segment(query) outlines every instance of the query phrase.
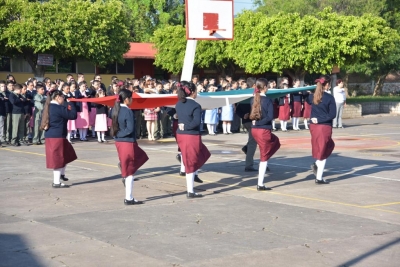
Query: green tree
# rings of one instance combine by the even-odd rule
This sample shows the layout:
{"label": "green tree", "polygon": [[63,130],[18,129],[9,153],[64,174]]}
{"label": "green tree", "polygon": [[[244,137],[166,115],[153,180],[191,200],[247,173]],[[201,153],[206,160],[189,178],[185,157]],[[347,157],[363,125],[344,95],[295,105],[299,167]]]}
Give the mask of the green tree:
{"label": "green tree", "polygon": [[298,13],[302,16],[315,14],[328,7],[332,7],[332,11],[344,15],[352,15],[361,16],[366,13],[369,13],[375,15],[379,15],[384,8],[385,4],[385,0],[294,0],[290,1],[284,0],[254,0],[254,3],[258,11],[268,15],[275,15],[281,12],[288,13]]}
{"label": "green tree", "polygon": [[182,0],[123,0],[128,8],[129,13],[128,15],[130,22],[133,41],[144,42],[149,42],[155,30],[162,28],[168,25],[184,25],[184,6]]}
{"label": "green tree", "polygon": [[[180,25],[172,26],[170,25],[155,31],[152,40],[157,50],[155,61],[155,65],[160,67],[172,73],[176,74],[182,71],[186,47],[186,31],[184,27]],[[228,73],[233,74],[235,70],[235,67],[232,60],[225,51],[230,44],[230,41],[198,41],[196,50],[195,61],[194,63],[196,67],[205,68],[212,67],[217,69],[221,73]]]}
{"label": "green tree", "polygon": [[361,17],[339,15],[331,12],[330,7],[314,16],[308,15],[301,17],[298,13],[279,14],[275,16],[269,17],[261,13],[246,12],[240,15],[235,21],[235,38],[232,45],[228,47],[230,55],[240,67],[244,68],[247,73],[263,73],[269,71],[280,73],[284,72],[295,78],[303,79],[306,73],[330,73],[334,65],[343,66],[364,62],[368,60],[372,62],[388,55],[392,52],[399,37],[396,31],[388,27],[385,20],[368,14]]}
{"label": "green tree", "polygon": [[37,54],[42,53],[52,54],[57,58],[64,58],[85,59],[97,64],[102,65],[116,61],[122,62],[124,53],[129,49],[128,41],[129,37],[128,23],[123,3],[117,0],[98,1],[94,2],[82,0],[52,0],[42,3],[36,2],[5,0],[5,10],[11,10],[13,3],[18,3],[18,12],[5,16],[10,18],[5,27],[1,31],[0,40],[5,48],[0,53],[12,55],[22,55],[31,66],[36,77],[43,77],[45,68],[37,65]]}

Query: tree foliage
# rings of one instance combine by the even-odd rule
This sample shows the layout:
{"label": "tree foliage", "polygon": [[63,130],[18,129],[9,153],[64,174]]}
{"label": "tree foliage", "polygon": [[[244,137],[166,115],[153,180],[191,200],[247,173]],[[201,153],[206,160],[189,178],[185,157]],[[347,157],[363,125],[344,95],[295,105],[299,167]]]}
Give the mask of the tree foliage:
{"label": "tree foliage", "polygon": [[269,71],[281,73],[285,71],[294,76],[301,76],[304,72],[313,73],[330,73],[334,65],[344,66],[367,61],[374,61],[386,56],[394,49],[396,41],[400,39],[396,31],[388,27],[386,21],[378,17],[367,14],[360,17],[340,15],[336,13],[332,13],[330,7],[321,12],[316,14],[316,16],[306,15],[302,17],[296,13],[280,14],[276,16],[269,17],[261,13],[245,12],[235,20],[235,39],[230,48],[229,54],[233,57],[236,63],[250,73],[262,73]]}
{"label": "tree foliage", "polygon": [[[0,36],[0,41],[4,43],[5,50],[0,52],[24,56],[33,69],[41,75],[44,69],[42,66],[37,66],[37,53],[51,53],[57,58],[82,58],[103,66],[110,62],[123,60],[123,55],[129,48],[128,42],[129,36],[128,23],[123,3],[117,0],[98,1],[94,2],[82,0],[52,0],[43,3],[37,2],[6,0],[6,10],[12,10],[14,14],[6,14],[8,21]],[[18,12],[11,8],[17,2]]]}
{"label": "tree foliage", "polygon": [[[186,48],[186,31],[184,27],[180,25],[174,26],[170,25],[155,31],[152,40],[154,42],[157,53],[155,61],[155,65],[175,74],[180,73],[183,65]],[[202,68],[213,67],[223,71],[228,65],[232,64],[232,60],[228,56],[226,49],[230,42],[224,41],[198,41],[196,50],[195,61],[195,66]]]}
{"label": "tree foliage", "polygon": [[254,3],[258,11],[268,15],[275,15],[281,12],[288,13],[298,13],[302,16],[315,14],[328,7],[332,8],[332,11],[344,15],[350,15],[361,16],[364,14],[369,13],[375,15],[380,15],[385,6],[385,0],[294,0],[290,1],[284,0],[254,0]]}
{"label": "tree foliage", "polygon": [[123,0],[128,8],[129,12],[128,16],[129,16],[133,41],[144,42],[148,42],[153,35],[154,31],[169,25],[184,25],[184,8],[183,1],[179,0]]}

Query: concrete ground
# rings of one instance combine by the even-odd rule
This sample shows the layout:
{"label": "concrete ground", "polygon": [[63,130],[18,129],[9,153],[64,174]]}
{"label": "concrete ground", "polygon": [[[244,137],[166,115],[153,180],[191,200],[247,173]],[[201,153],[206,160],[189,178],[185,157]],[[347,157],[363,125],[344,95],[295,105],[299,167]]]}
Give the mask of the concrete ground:
{"label": "concrete ground", "polygon": [[52,171],[45,169],[44,146],[14,147],[0,148],[0,266],[262,266],[400,266],[400,120],[398,116],[372,116],[344,121],[345,129],[334,129],[335,151],[326,163],[325,178],[332,183],[328,185],[316,185],[310,167],[312,162],[309,131],[276,132],[283,146],[269,162],[270,171],[265,178],[266,185],[274,188],[269,192],[256,191],[257,174],[244,172],[244,154],[240,151],[248,136],[244,134],[204,136],[203,140],[213,155],[198,175],[206,182],[195,187],[205,195],[203,199],[189,200],[185,197],[186,180],[178,175],[179,165],[175,158],[177,147],[173,139],[160,142],[139,141],[139,145],[148,153],[150,159],[137,174],[138,181],[134,185],[134,197],[146,203],[139,206],[123,206],[124,190],[117,166],[118,159],[114,143],[100,144],[94,141],[74,144],[79,159],[67,167],[70,189],[52,189]]}

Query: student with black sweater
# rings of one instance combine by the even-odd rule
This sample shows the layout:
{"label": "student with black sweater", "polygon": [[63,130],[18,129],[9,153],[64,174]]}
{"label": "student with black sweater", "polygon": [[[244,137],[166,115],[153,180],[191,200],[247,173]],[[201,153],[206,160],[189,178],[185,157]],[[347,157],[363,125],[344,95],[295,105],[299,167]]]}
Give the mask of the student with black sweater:
{"label": "student with black sweater", "polygon": [[206,162],[211,155],[206,146],[202,143],[200,131],[201,117],[201,113],[202,109],[200,105],[193,100],[197,97],[197,87],[192,83],[182,81],[178,90],[178,102],[175,107],[176,109],[178,120],[177,139],[178,145],[181,150],[182,155],[181,158],[185,167],[186,172],[187,192],[187,198],[195,198],[202,197],[202,195],[194,192],[193,190],[195,174],[198,169]]}
{"label": "student with black sweater", "polygon": [[311,165],[311,169],[316,177],[315,182],[317,184],[328,184],[330,183],[322,178],[326,160],[331,154],[335,146],[335,144],[332,138],[332,124],[333,120],[336,116],[336,105],[334,97],[325,91],[330,90],[330,80],[329,76],[323,76],[316,80],[316,91],[308,96],[307,101],[311,106],[311,121],[310,128],[312,148],[312,156],[316,159],[315,163]]}
{"label": "student with black sweater", "polygon": [[119,158],[120,163],[118,166],[120,167],[125,187],[125,194],[124,205],[132,205],[143,204],[143,202],[135,199],[132,195],[134,178],[133,176],[138,169],[148,160],[148,156],[138,145],[136,141],[134,112],[129,108],[132,102],[132,92],[126,89],[122,89],[119,93],[112,112],[112,121],[111,134],[115,139],[115,143]]}
{"label": "student with black sweater", "polygon": [[[21,95],[22,85],[20,84],[15,84],[14,86],[14,90],[9,96],[10,103],[12,104],[12,123],[13,121],[12,135],[11,144],[15,146],[20,146],[24,138],[24,134],[25,112],[25,98]],[[22,143],[25,144],[27,143]]]}
{"label": "student with black sweater", "polygon": [[64,105],[65,99],[62,92],[56,89],[56,90],[49,91],[43,111],[42,119],[40,128],[45,131],[45,139],[46,167],[53,170],[53,181],[52,188],[68,188],[68,185],[61,183],[60,180],[67,181],[69,180],[65,176],[65,170],[67,164],[77,159],[76,153],[71,145],[66,138],[67,134],[67,124],[68,120],[72,120],[77,118],[77,111],[74,102],[70,102],[66,105]]}
{"label": "student with black sweater", "polygon": [[268,163],[268,159],[272,157],[280,147],[280,143],[279,138],[272,133],[272,121],[274,118],[273,103],[271,99],[266,96],[268,89],[267,85],[268,81],[263,78],[259,78],[256,83],[254,98],[251,99],[251,105],[252,105],[250,117],[252,121],[252,134],[260,149],[260,159],[258,181],[257,190],[260,191],[270,190],[272,189],[264,186],[264,178]]}

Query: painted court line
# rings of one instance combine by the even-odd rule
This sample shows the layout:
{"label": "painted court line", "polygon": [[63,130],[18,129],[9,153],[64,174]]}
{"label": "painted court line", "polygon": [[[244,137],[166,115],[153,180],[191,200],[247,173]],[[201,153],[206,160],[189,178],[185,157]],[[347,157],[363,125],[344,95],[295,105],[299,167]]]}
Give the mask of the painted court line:
{"label": "painted court line", "polygon": [[[374,205],[370,206],[363,206],[349,203],[326,200],[316,198],[306,197],[295,195],[285,193],[275,192],[263,192],[272,195],[278,195],[285,196],[293,198],[308,200],[326,203],[334,204],[359,208],[366,209],[377,210],[389,213],[400,214],[400,212],[375,208]],[[253,188],[234,185],[228,184],[206,180],[204,180],[205,182],[223,185],[225,186],[234,187],[241,189],[255,191],[257,190]],[[82,160],[76,160],[76,162],[80,162],[90,164],[109,167],[117,168],[117,166],[109,164],[105,164],[101,163]],[[23,151],[14,150],[5,148],[4,150],[19,153],[36,155],[44,157],[45,154]],[[153,172],[142,170],[138,171],[141,172],[151,174],[155,174],[158,172]],[[167,176],[184,179],[185,178],[175,175],[168,174]],[[382,205],[381,203],[376,205]]]}

